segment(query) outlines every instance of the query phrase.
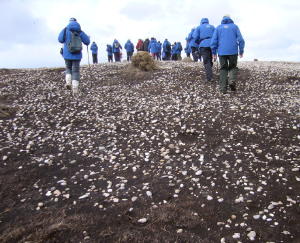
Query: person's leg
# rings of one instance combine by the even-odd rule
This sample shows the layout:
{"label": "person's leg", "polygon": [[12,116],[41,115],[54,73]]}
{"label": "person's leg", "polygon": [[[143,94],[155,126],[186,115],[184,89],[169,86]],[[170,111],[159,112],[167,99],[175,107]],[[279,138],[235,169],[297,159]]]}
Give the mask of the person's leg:
{"label": "person's leg", "polygon": [[197,62],[199,57],[198,54],[198,49],[195,47],[191,47],[192,50],[192,54],[194,62]]}
{"label": "person's leg", "polygon": [[227,92],[228,74],[228,56],[219,56],[220,66],[220,78],[219,82],[220,86],[220,90],[222,93],[226,93]]}
{"label": "person's leg", "polygon": [[65,58],[66,70],[66,74],[65,79],[66,83],[65,86],[67,89],[71,89],[72,81],[72,74],[71,76],[72,70],[72,61],[70,60],[66,60]]}
{"label": "person's leg", "polygon": [[80,71],[80,60],[72,60],[72,90],[74,95],[77,95],[79,90]]}
{"label": "person's leg", "polygon": [[92,54],[93,64],[97,63],[96,62],[96,55],[94,54]]}
{"label": "person's leg", "polygon": [[129,55],[130,55],[128,51],[127,53],[127,60],[129,63],[130,57]]}
{"label": "person's leg", "polygon": [[238,55],[230,55],[229,58],[229,66],[228,68],[229,72],[229,76],[228,80],[229,88],[233,91],[237,90],[236,89],[236,82],[237,72],[238,70],[237,65]]}
{"label": "person's leg", "polygon": [[203,62],[206,74],[207,81],[211,81],[212,77],[212,64],[211,66],[212,60],[212,56],[211,49],[208,47],[209,48],[203,47],[200,48],[201,57],[203,58]]}
{"label": "person's leg", "polygon": [[98,61],[98,57],[96,56],[98,56],[96,52],[95,56],[96,62],[95,62],[97,65]]}

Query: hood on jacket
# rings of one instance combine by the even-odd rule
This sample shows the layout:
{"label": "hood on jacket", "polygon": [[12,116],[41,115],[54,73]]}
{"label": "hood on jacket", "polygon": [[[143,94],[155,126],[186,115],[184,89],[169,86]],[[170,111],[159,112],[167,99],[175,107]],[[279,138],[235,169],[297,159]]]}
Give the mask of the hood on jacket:
{"label": "hood on jacket", "polygon": [[67,29],[69,29],[71,31],[81,31],[81,27],[79,23],[75,21],[70,21],[69,25],[68,23]]}
{"label": "hood on jacket", "polygon": [[202,18],[201,20],[201,24],[209,24],[209,22],[208,18]]}
{"label": "hood on jacket", "polygon": [[232,19],[230,17],[224,16],[226,17],[223,17],[221,24],[227,24],[234,23]]}

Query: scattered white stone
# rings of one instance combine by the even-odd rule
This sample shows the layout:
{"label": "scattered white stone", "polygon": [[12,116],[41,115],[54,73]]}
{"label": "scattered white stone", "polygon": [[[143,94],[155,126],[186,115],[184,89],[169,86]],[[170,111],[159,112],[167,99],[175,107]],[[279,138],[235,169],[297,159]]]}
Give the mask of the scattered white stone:
{"label": "scattered white stone", "polygon": [[2,159],[4,161],[9,157],[5,155],[4,155]]}
{"label": "scattered white stone", "polygon": [[50,192],[49,190],[46,194],[47,197],[51,196],[52,194],[51,190]]}
{"label": "scattered white stone", "polygon": [[240,233],[234,233],[232,237],[235,239],[239,239],[240,237]]}
{"label": "scattered white stone", "polygon": [[146,191],[146,195],[149,197],[152,197],[152,192],[150,191]]}
{"label": "scattered white stone", "polygon": [[84,199],[89,197],[90,195],[90,193],[87,193],[79,197],[79,199]]}
{"label": "scattered white stone", "polygon": [[146,218],[142,218],[138,220],[138,223],[146,223],[147,221],[147,219]]}
{"label": "scattered white stone", "polygon": [[253,241],[254,241],[256,236],[256,232],[254,231],[250,231],[247,235],[250,240]]}
{"label": "scattered white stone", "polygon": [[183,229],[178,229],[176,232],[180,234],[181,233],[183,232]]}
{"label": "scattered white stone", "polygon": [[198,170],[195,174],[196,175],[201,175],[202,174],[202,170]]}
{"label": "scattered white stone", "polygon": [[209,195],[207,196],[207,200],[210,200],[208,201],[213,200],[213,197]]}

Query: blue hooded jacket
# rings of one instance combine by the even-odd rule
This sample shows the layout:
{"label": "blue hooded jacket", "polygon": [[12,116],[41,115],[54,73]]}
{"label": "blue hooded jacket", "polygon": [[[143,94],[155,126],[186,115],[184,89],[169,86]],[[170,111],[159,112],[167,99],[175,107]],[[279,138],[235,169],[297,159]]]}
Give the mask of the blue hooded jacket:
{"label": "blue hooded jacket", "polygon": [[162,44],[163,43],[157,42],[158,49],[158,53],[161,53],[162,49]]}
{"label": "blue hooded jacket", "polygon": [[121,44],[118,42],[119,41],[115,39],[112,45],[112,52],[115,53],[119,53],[122,48]]}
{"label": "blue hooded jacket", "polygon": [[[164,53],[171,52],[171,44],[166,38],[163,44],[163,51]],[[168,47],[170,48],[167,48]]]}
{"label": "blue hooded jacket", "polygon": [[209,24],[209,20],[206,18],[202,18],[200,25],[197,27],[193,33],[193,35],[192,37],[196,40],[200,42],[199,47],[210,47],[211,38],[212,38],[215,28],[214,26]]}
{"label": "blue hooded jacket", "polygon": [[93,42],[90,48],[90,49],[92,52],[92,54],[97,54],[98,52],[98,47],[96,43],[94,42]]}
{"label": "blue hooded jacket", "polygon": [[133,43],[129,40],[128,40],[125,45],[124,48],[125,48],[127,52],[134,52],[134,47]]}
{"label": "blue hooded jacket", "polygon": [[182,48],[182,46],[180,42],[177,42],[175,46],[174,45],[173,54],[181,54]]}
{"label": "blue hooded jacket", "polygon": [[71,31],[81,32],[80,33],[80,37],[82,41],[85,45],[89,45],[90,44],[90,40],[88,36],[82,31],[81,30],[80,24],[76,21],[70,21],[70,22],[67,27],[63,29],[60,33],[58,37],[58,40],[60,43],[64,43],[63,51],[63,55],[64,59],[69,60],[81,60],[82,58],[82,52],[76,53],[70,53],[67,46],[67,43],[69,43],[71,38]]}
{"label": "blue hooded jacket", "polygon": [[112,50],[112,46],[108,44],[107,43],[107,48],[106,49],[108,56],[112,56],[113,54]]}
{"label": "blue hooded jacket", "polygon": [[154,39],[152,39],[149,44],[148,49],[149,52],[152,53],[158,53],[159,51],[159,49],[157,41]]}
{"label": "blue hooded jacket", "polygon": [[200,46],[198,45],[200,44],[196,43],[196,39],[194,37],[193,39],[193,34],[195,30],[195,28],[193,28],[189,34],[187,38],[187,39],[189,42],[190,47],[194,47],[197,48]]}
{"label": "blue hooded jacket", "polygon": [[211,46],[212,52],[215,55],[218,51],[218,55],[232,55],[243,54],[244,52],[245,41],[244,40],[237,25],[235,25],[231,18],[227,17],[224,17],[221,23],[216,29],[213,35],[211,42]]}

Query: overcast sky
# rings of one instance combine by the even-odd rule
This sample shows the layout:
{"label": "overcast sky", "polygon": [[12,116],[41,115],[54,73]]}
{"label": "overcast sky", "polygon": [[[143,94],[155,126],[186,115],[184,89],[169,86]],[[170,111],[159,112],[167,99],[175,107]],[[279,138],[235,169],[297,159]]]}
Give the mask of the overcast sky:
{"label": "overcast sky", "polygon": [[[228,14],[239,27],[246,43],[244,56],[244,60],[251,60],[255,59],[264,60],[300,61],[300,33],[299,29],[300,17],[300,0],[205,0],[80,0],[0,0],[0,28],[1,32],[0,39],[0,68],[49,67],[64,66],[64,61],[59,53],[60,45],[57,40],[58,34],[68,23],[69,17],[76,17],[81,26],[83,31],[91,37],[91,41],[95,41],[99,47],[99,61],[106,62],[106,44],[113,42],[114,38],[118,39],[123,46],[129,38],[135,44],[139,38],[155,37],[162,41],[167,37],[171,42],[180,41],[185,47],[185,38],[192,28],[199,25],[201,18],[206,17],[215,27],[220,24],[223,15]],[[87,52],[85,47],[83,54],[82,64],[87,63]]]}

